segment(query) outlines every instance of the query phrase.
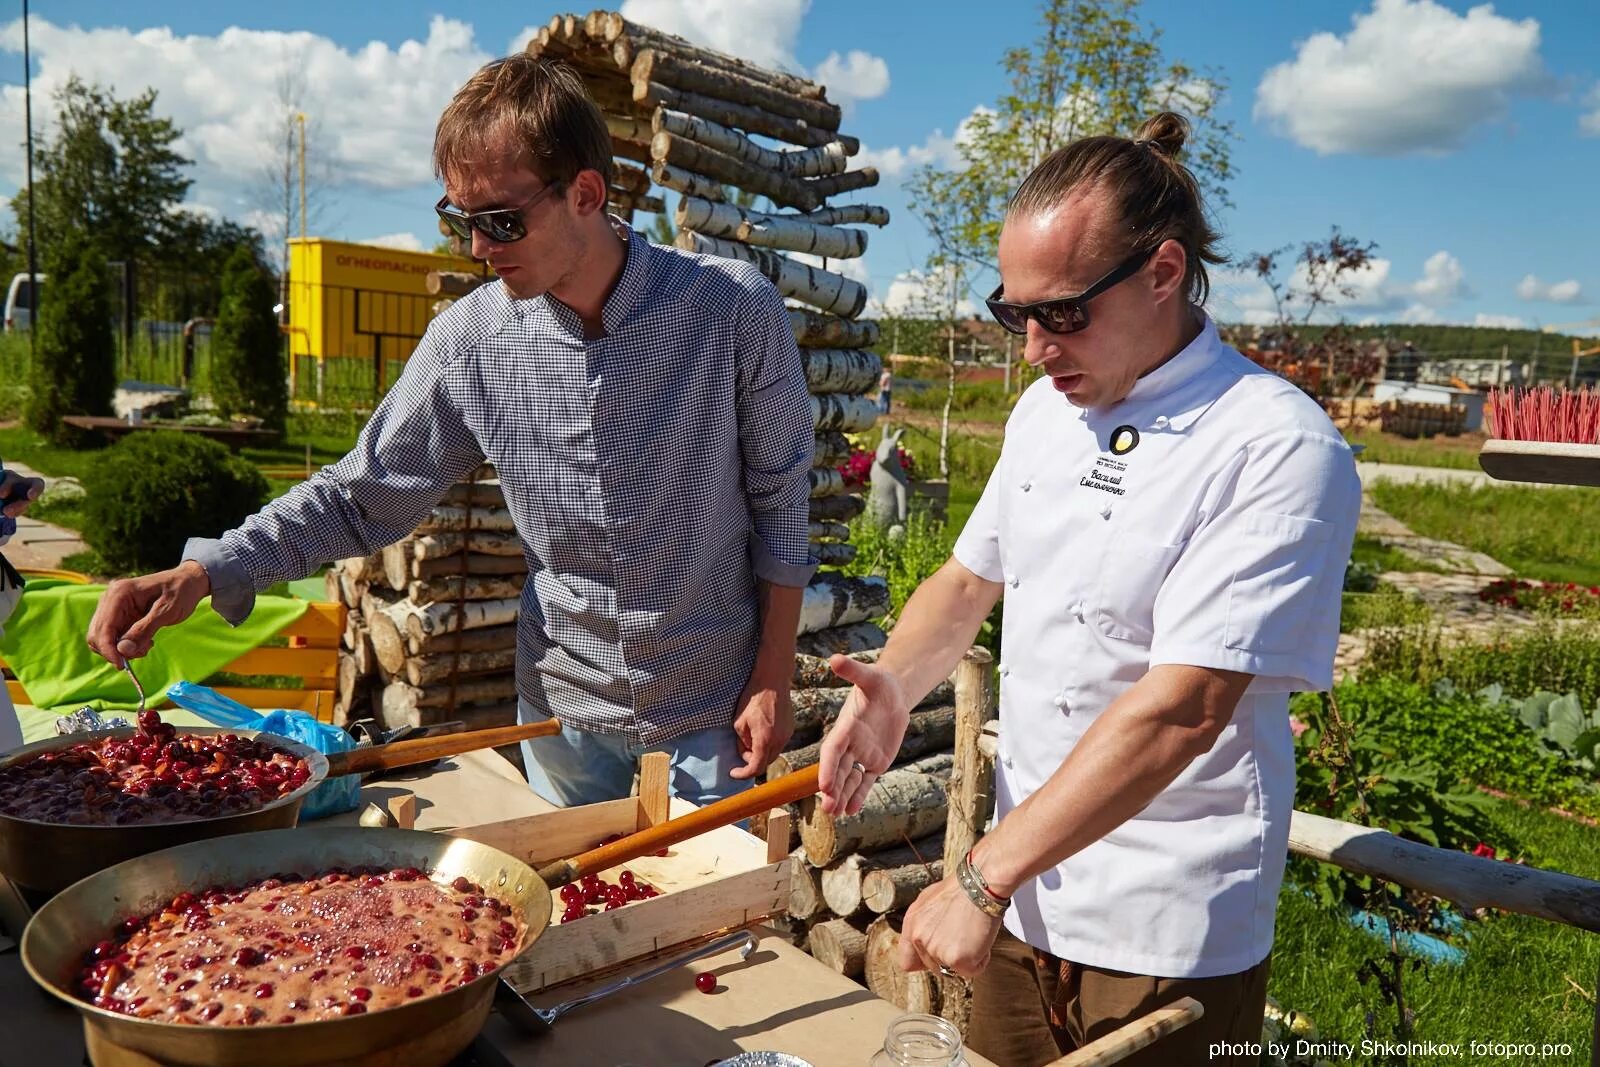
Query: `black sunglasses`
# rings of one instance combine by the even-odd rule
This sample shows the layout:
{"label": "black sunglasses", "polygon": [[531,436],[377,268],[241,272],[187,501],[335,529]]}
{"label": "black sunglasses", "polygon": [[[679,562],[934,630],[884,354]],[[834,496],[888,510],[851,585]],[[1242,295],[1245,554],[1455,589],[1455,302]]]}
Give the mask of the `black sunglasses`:
{"label": "black sunglasses", "polygon": [[560,189],[562,183],[556,182],[548,184],[519,207],[495,209],[469,213],[449,203],[448,195],[441,197],[435,206],[436,212],[458,238],[470,242],[474,228],[497,243],[504,244],[520,241],[528,232],[523,218],[526,211],[545,196]]}
{"label": "black sunglasses", "polygon": [[1154,253],[1159,245],[1136,252],[1078,295],[1043,300],[1025,304],[1010,303],[1001,300],[1003,283],[985,300],[991,314],[1002,327],[1015,334],[1025,334],[1030,317],[1051,333],[1064,334],[1081,331],[1089,326],[1088,301],[1137,273]]}

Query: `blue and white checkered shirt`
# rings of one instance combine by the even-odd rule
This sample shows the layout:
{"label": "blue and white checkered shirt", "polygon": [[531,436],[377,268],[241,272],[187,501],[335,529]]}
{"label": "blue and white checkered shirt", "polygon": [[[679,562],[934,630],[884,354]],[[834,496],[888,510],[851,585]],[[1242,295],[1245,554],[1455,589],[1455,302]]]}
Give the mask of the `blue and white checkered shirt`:
{"label": "blue and white checkered shirt", "polygon": [[328,561],[371,553],[408,535],[451,488],[487,458],[495,466],[524,549],[529,574],[520,602],[517,681],[522,698],[575,726],[653,745],[697,729],[729,726],[759,644],[757,580],[803,587],[816,569],[808,547],[808,479],[814,436],[801,361],[781,296],[750,264],[656,246],[628,229],[626,266],[602,313],[605,337],[587,341],[578,315],[548,297],[514,300],[499,283],[480,287],[436,319],[349,453],[216,540],[192,538],[183,555],[207,568],[217,612],[235,624],[251,611],[257,589],[305,576]]}

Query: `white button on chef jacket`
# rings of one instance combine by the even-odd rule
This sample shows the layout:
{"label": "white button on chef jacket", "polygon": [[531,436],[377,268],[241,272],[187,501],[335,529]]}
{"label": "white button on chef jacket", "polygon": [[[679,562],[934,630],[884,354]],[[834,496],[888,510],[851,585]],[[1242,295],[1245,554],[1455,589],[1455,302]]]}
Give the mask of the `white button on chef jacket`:
{"label": "white button on chef jacket", "polygon": [[1350,449],[1319,407],[1300,390],[1222,345],[1208,317],[1197,340],[1139,381],[1125,401],[1104,410],[1077,409],[1042,379],[1027,390],[1009,419],[1001,459],[953,551],[959,563],[990,581],[1013,579],[1005,591],[997,816],[1001,817],[1045,783],[1104,709],[1156,664],[1188,664],[1256,675],[1215,745],[1132,820],[1018,890],[1004,923],[1025,942],[1063,958],[1097,967],[1165,977],[1212,977],[1249,969],[1270,952],[1294,793],[1294,760],[1287,715],[1288,693],[1328,688],[1337,641],[1342,579],[1359,512],[1360,489]]}

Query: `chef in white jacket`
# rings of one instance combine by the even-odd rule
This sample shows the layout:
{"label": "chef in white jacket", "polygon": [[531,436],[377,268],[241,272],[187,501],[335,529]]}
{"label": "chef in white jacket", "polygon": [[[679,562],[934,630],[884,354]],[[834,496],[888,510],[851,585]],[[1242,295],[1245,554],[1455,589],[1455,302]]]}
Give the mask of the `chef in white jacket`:
{"label": "chef in white jacket", "polygon": [[1133,138],[1091,137],[1057,150],[1024,181],[1009,206],[998,250],[1002,283],[988,302],[1000,324],[1026,336],[1025,358],[1042,372],[1009,417],[1002,454],[950,560],[910,598],[876,666],[835,657],[834,670],[856,686],[820,754],[824,811],[855,811],[894,758],[912,705],[952,670],[996,601],[1004,595],[996,823],[967,856],[946,856],[947,877],[916,900],[903,923],[901,965],[975,978],[970,1047],[1001,1064],[1044,1063],[1184,995],[1201,1000],[1206,1015],[1128,1063],[1232,1063],[1259,1034],[1295,784],[1287,695],[1330,685],[1343,577],[1361,501],[1351,450],[1314,400],[1225,345],[1201,305],[1215,242],[1192,174],[1178,161],[1187,126],[1164,113]]}
{"label": "chef in white jacket", "polygon": [[[0,473],[0,548],[9,542],[16,520],[39,495],[45,486],[42,479],[25,477],[7,468]],[[0,753],[22,745],[20,725],[14,706],[4,685],[0,683]],[[22,592],[21,578],[0,554],[0,627],[4,626]]]}

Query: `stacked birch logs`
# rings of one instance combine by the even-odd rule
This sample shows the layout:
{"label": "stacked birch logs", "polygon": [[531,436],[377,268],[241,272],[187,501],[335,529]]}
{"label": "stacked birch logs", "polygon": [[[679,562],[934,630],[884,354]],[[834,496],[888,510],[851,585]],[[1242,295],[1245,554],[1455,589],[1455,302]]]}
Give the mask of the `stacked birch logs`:
{"label": "stacked birch logs", "polygon": [[[909,1010],[943,1015],[964,1028],[970,1003],[965,983],[921,972],[903,973],[895,962],[900,920],[920,892],[944,877],[946,861],[964,855],[985,827],[992,807],[993,760],[979,750],[984,726],[996,714],[989,676],[990,655],[976,647],[963,659],[950,681],[935,688],[914,712],[894,766],[874,783],[860,812],[852,816],[827,816],[813,799],[795,811],[788,930],[817,959],[845,975],[859,979],[879,995]],[[816,763],[820,745],[848,690],[821,659],[799,658],[794,691],[796,734],[788,749],[768,767],[769,779]],[[851,657],[871,663],[877,652],[863,652]]]}
{"label": "stacked birch logs", "polygon": [[[846,434],[868,430],[876,423],[876,406],[864,393],[875,389],[881,369],[877,323],[854,321],[867,305],[864,285],[826,267],[827,259],[859,258],[867,248],[868,231],[853,227],[887,225],[887,209],[865,203],[828,207],[827,198],[878,184],[874,168],[848,169],[861,144],[839,131],[841,109],[827,101],[824,87],[798,76],[764,68],[636,23],[612,11],[557,15],[527,43],[528,54],[563,62],[576,71],[606,116],[620,177],[613,183],[610,205],[631,222],[633,211],[665,212],[667,192],[675,196],[679,246],[691,251],[742,259],[757,266],[794,305],[789,313],[807,377],[815,435],[811,476],[810,533],[814,553],[825,568],[849,564],[857,551],[848,541],[848,523],[865,509],[861,496],[847,492],[837,468],[851,452]],[[889,613],[888,585],[878,578],[849,578],[823,569],[807,591],[800,627],[800,652],[819,655],[881,647],[887,638],[874,621]],[[449,299],[476,281],[468,275],[430,281],[430,292]],[[733,205],[733,189],[760,196],[786,211],[762,212]]]}
{"label": "stacked birch logs", "polygon": [[518,606],[527,571],[522,548],[493,469],[485,466],[468,482],[455,486],[412,534],[371,557],[345,560],[328,572],[328,594],[348,607],[336,696],[335,718],[338,723],[370,715],[389,728],[462,719],[471,729],[515,722],[516,694],[514,671]]}

